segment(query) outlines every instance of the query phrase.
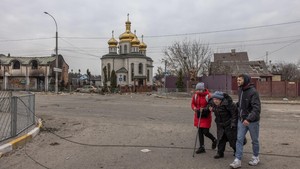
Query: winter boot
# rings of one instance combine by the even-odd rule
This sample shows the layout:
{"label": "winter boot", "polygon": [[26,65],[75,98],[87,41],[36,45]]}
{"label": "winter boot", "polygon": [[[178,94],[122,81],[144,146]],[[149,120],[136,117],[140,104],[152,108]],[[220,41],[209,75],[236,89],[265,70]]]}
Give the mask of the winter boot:
{"label": "winter boot", "polygon": [[212,148],[213,150],[216,149],[217,143],[217,139],[214,139],[212,142]]}
{"label": "winter boot", "polygon": [[216,159],[223,158],[224,157],[224,153],[218,153],[213,157]]}
{"label": "winter boot", "polygon": [[196,154],[205,153],[206,152],[204,147],[202,145],[196,152]]}

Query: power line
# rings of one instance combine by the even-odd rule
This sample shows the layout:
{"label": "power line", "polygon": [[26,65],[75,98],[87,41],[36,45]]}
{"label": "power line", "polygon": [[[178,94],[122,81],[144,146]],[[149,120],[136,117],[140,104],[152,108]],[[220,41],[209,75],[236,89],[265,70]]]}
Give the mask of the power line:
{"label": "power line", "polygon": [[36,38],[22,39],[5,39],[7,40],[4,39],[0,40],[0,42],[4,42],[19,41],[27,41],[42,40],[49,39],[53,39],[54,37],[50,38]]}
{"label": "power line", "polygon": [[219,33],[228,32],[244,30],[256,29],[261,28],[277,26],[291,24],[299,23],[300,21],[292,21],[290,22],[286,22],[273,24],[265,25],[256,26],[246,27],[238,28],[228,29],[220,30],[208,31],[193,33],[174,34],[158,35],[146,35],[143,37],[147,38],[151,38],[164,37],[181,36],[195,35],[200,34],[204,34]]}
{"label": "power line", "polygon": [[[247,27],[237,28],[228,29],[220,30],[208,31],[192,33],[173,34],[161,35],[146,35],[143,37],[148,38],[163,37],[182,36],[192,35],[203,34],[220,33],[224,32],[228,32],[244,30],[255,29],[268,27],[285,25],[299,23],[300,21],[289,21],[291,22],[287,22],[272,24],[264,25]],[[67,39],[86,39],[95,40],[104,39],[106,40],[110,38],[111,37],[77,37],[73,36],[73,37],[64,36],[62,37],[58,37],[62,39],[64,38]],[[56,37],[49,37],[47,38],[38,38],[20,39],[5,39],[0,40],[0,42],[19,41],[26,41],[35,40],[52,39]],[[299,36],[298,34],[297,36]]]}
{"label": "power line", "polygon": [[73,39],[83,39],[98,40],[104,39],[107,40],[111,38],[112,37],[72,37],[64,36],[66,37],[62,37],[60,38]]}
{"label": "power line", "polygon": [[270,38],[263,38],[259,39],[243,40],[234,41],[218,42],[210,43],[210,45],[213,44],[221,44],[236,43],[242,43],[246,42],[259,41],[264,41],[278,39],[283,39],[287,38],[296,37],[300,36],[300,35],[293,35],[291,36],[278,37]]}
{"label": "power line", "polygon": [[[296,41],[299,40],[300,40],[300,39],[293,39],[291,40],[277,41],[270,42],[260,43],[250,43],[246,44],[248,43],[244,43],[241,45],[248,46],[254,46],[269,45],[279,44],[293,42],[296,40]],[[224,46],[223,44],[222,46]]]}
{"label": "power line", "polygon": [[[67,50],[61,49],[61,51],[65,51],[75,53],[82,54],[90,56],[93,56],[93,60],[95,58],[100,58],[100,56],[95,55],[87,53],[77,51],[73,50]],[[76,57],[79,58],[83,58],[81,57]]]}
{"label": "power line", "polygon": [[[99,58],[99,56],[88,53],[85,53],[87,52],[81,49],[82,48],[77,47],[71,43],[66,40],[62,38],[59,39],[61,39],[65,42],[73,47],[77,48],[78,49],[81,51],[84,51],[82,52],[76,52],[78,53],[87,55]],[[69,52],[73,52],[75,51],[69,50]]]}
{"label": "power line", "polygon": [[[214,42],[208,44],[210,45],[219,45],[226,44],[243,43],[248,42],[263,41],[279,39],[282,39],[295,37],[299,37],[300,35],[293,35],[291,36],[276,37],[272,38],[262,38],[258,39],[242,40],[231,41],[219,42]],[[253,45],[257,45],[274,44],[287,42],[295,40],[293,39],[290,40],[282,41],[273,41],[264,43],[254,44],[250,44]],[[106,50],[108,49],[103,47],[101,48],[96,48],[88,47],[84,47],[85,49],[82,49],[83,47],[79,47],[81,48],[81,50],[100,51]],[[169,47],[165,45],[160,45],[162,46],[152,46],[147,48],[150,49],[159,49],[163,47]],[[64,47],[64,49],[68,49],[68,47]]]}
{"label": "power line", "polygon": [[[292,24],[299,23],[300,21],[298,20],[299,21],[294,21],[279,23],[264,25],[256,26],[246,27],[236,28],[220,30],[208,31],[192,33],[173,34],[159,35],[145,35],[144,38],[151,38],[164,37],[181,36],[195,35],[200,34],[206,34],[217,33],[228,32],[244,30],[256,29],[261,28],[277,26]],[[96,39],[94,40],[101,39],[109,39],[109,37],[74,37],[65,37],[63,38],[76,39]]]}
{"label": "power line", "polygon": [[[299,40],[300,42],[300,39],[298,39],[290,43],[279,48],[268,53],[268,57],[269,56],[274,53],[279,51],[293,44],[298,42]],[[262,58],[266,56],[264,55],[262,56],[261,56],[257,58],[254,59],[257,59]]]}

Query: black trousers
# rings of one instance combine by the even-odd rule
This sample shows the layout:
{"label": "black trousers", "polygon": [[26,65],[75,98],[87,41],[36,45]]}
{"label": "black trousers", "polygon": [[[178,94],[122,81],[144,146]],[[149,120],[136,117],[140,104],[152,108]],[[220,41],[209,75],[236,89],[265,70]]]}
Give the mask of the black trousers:
{"label": "black trousers", "polygon": [[209,132],[209,128],[199,128],[198,131],[199,139],[200,143],[200,147],[204,147],[204,136],[205,136],[212,140],[213,141],[217,139]]}
{"label": "black trousers", "polygon": [[[223,129],[223,135],[220,137],[222,138],[218,138],[219,142],[218,143],[218,154],[223,155],[225,150],[226,144],[226,142],[229,142],[230,146],[234,151],[235,153],[236,149],[236,129],[231,129],[230,127],[226,127],[224,128]],[[220,131],[220,128],[217,130]]]}

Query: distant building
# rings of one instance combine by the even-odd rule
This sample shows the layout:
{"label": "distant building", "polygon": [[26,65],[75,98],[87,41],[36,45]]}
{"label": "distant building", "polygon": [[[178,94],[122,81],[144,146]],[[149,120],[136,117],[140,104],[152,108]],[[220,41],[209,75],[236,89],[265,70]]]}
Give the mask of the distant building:
{"label": "distant building", "polygon": [[231,76],[232,80],[231,79],[232,85],[232,90],[236,90],[237,88],[236,78],[239,74],[246,73],[250,75],[252,79],[252,82],[255,83],[258,81],[272,81],[272,75],[269,71],[266,65],[264,60],[254,61],[249,61],[248,55],[247,52],[237,52],[233,49],[228,53],[215,53],[214,56],[214,60],[215,61],[211,62],[209,73],[211,75],[218,75]]}
{"label": "distant building", "polygon": [[249,74],[252,78],[260,79],[260,81],[266,81],[271,80],[272,74],[269,72],[264,60],[254,61],[249,61],[248,55],[247,52],[235,52],[235,49],[232,49],[230,53],[215,53],[214,56],[214,62],[211,62],[210,73],[210,75],[229,75],[236,76],[240,74],[245,73]]}
{"label": "distant building", "polygon": [[[6,55],[0,54],[0,90],[34,90],[45,91],[54,90],[55,82],[55,72],[52,70],[55,66],[55,56],[41,57],[12,57],[9,53],[7,57]],[[62,69],[62,71],[58,73],[58,78],[59,86],[64,86],[68,84],[68,72],[69,66],[60,54],[58,57],[58,67]]]}
{"label": "distant building", "polygon": [[[117,78],[117,85],[121,87],[130,86],[153,86],[153,60],[149,57],[147,57],[146,52],[147,45],[143,41],[143,35],[142,37],[142,41],[139,40],[136,34],[136,32],[132,33],[131,30],[131,23],[128,18],[125,23],[126,27],[125,32],[120,35],[118,42],[114,37],[114,33],[112,33],[112,38],[108,41],[109,49],[109,53],[102,56],[101,60],[102,68],[106,68],[107,72],[107,85],[110,86],[111,74],[112,70],[115,70]],[[102,80],[104,80],[104,72],[102,71],[101,77],[103,77]]]}

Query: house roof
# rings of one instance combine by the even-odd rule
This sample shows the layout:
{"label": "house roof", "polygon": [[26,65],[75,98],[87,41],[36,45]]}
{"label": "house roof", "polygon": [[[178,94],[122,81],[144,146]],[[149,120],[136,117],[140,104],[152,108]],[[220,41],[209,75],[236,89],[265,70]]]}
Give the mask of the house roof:
{"label": "house roof", "polygon": [[108,53],[110,54],[103,55],[101,59],[102,61],[102,59],[111,58],[125,59],[126,58],[144,58],[148,61],[149,61],[153,62],[152,58],[145,56],[144,54],[136,53],[121,54],[113,53]]}
{"label": "house roof", "polygon": [[234,48],[232,51],[231,49],[231,53],[215,53],[214,56],[214,62],[223,61],[249,61],[248,55],[247,52],[235,52]]}
{"label": "house roof", "polygon": [[270,76],[272,76],[271,72],[270,74],[265,63],[262,59],[261,61],[236,61],[216,62],[211,62],[211,65],[210,74],[217,74],[221,75],[226,74],[230,74],[235,76],[239,74],[246,73],[250,75],[251,77]]}
{"label": "house roof", "polygon": [[237,74],[247,73],[252,77],[268,76],[272,76],[271,72],[270,74],[267,67],[264,61],[263,60],[255,61],[249,61],[248,55],[247,52],[237,52],[236,53],[234,49],[230,51],[232,52],[226,53],[215,53],[214,56],[214,62],[211,62],[210,73],[211,74],[217,74],[219,75],[230,74],[234,76],[239,75]]}
{"label": "house roof", "polygon": [[1,53],[0,58],[1,64],[9,64],[14,60],[18,60],[21,64],[25,65],[30,63],[31,61],[36,60],[40,65],[47,64],[50,62],[53,62],[55,60],[55,56],[38,57],[16,57],[6,56],[2,54]]}

